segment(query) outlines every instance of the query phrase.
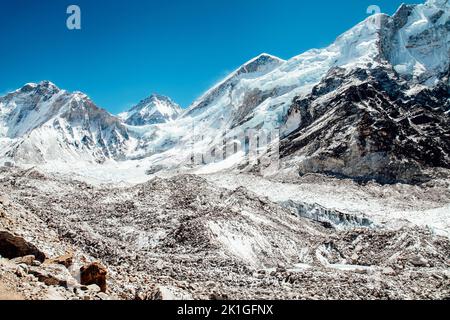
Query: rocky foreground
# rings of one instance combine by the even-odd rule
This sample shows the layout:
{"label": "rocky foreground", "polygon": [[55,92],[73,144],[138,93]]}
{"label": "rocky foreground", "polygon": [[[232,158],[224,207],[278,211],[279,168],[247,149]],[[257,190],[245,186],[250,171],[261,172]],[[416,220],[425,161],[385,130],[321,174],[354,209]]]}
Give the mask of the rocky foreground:
{"label": "rocky foreground", "polygon": [[222,189],[198,176],[182,175],[166,179],[155,178],[146,183],[130,187],[94,186],[70,179],[46,175],[32,169],[1,168],[0,176],[0,299],[11,299],[213,299],[450,299],[450,241],[423,227],[403,226],[396,229],[375,225],[336,228],[333,224],[300,216],[295,211],[258,196],[244,188]]}

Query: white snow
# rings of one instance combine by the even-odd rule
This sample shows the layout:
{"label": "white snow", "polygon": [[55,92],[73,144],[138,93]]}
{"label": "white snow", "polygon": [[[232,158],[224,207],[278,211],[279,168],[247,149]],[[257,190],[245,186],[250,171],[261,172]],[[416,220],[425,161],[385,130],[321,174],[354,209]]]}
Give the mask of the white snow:
{"label": "white snow", "polygon": [[[228,249],[230,253],[248,263],[254,265],[257,263],[258,259],[254,251],[253,246],[257,238],[253,236],[246,237],[240,232],[233,232],[229,226],[222,224],[210,222],[209,227],[218,240],[224,247]],[[263,239],[260,235],[258,238]]]}
{"label": "white snow", "polygon": [[[448,69],[449,64],[450,34],[443,25],[448,21],[450,14],[450,6],[448,1],[429,1],[425,4],[415,6],[410,16],[406,25],[396,34],[396,39],[398,43],[391,58],[391,62],[395,67],[396,71],[402,74],[406,74],[413,75],[416,79],[423,76],[429,78],[428,83],[433,85],[436,75]],[[435,24],[429,19],[441,10],[445,11]],[[420,37],[425,31],[429,35]]]}

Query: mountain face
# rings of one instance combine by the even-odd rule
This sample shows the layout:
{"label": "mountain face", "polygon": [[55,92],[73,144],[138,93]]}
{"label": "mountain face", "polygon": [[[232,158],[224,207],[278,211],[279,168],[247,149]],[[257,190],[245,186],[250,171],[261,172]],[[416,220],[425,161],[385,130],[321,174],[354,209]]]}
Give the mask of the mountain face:
{"label": "mountain face", "polygon": [[299,124],[298,128],[286,136],[281,142],[281,154],[288,164],[297,166],[300,174],[311,173],[328,173],[360,180],[376,180],[383,183],[401,182],[420,182],[428,179],[423,170],[433,167],[450,168],[450,119],[447,111],[450,109],[447,78],[436,86],[410,94],[407,83],[393,71],[381,67],[371,70],[357,69],[350,72],[340,69],[334,69],[315,87],[309,96],[296,99],[287,116],[287,122],[294,122]]}
{"label": "mountain face", "polygon": [[122,157],[130,139],[126,128],[119,120],[102,109],[98,108],[87,96],[81,93],[70,93],[60,89],[48,81],[37,84],[28,84],[16,91],[11,93],[0,99],[0,138],[2,142],[2,155],[19,163],[41,163],[53,160],[62,160],[67,161],[80,160],[97,162],[101,163],[108,159]]}
{"label": "mountain face", "polygon": [[[195,135],[194,130],[203,137],[197,147],[207,152],[225,138],[232,138],[248,129],[279,131],[283,138],[280,151],[284,167],[297,170],[301,174],[319,172],[365,180],[374,179],[383,183],[398,181],[417,182],[427,179],[427,170],[431,168],[449,168],[449,120],[450,6],[448,1],[434,0],[421,5],[402,5],[392,17],[381,14],[370,17],[339,37],[326,49],[312,50],[286,61],[264,54],[246,63],[194,102],[177,123],[178,127],[185,127],[181,132]],[[160,159],[182,155],[184,150],[175,146],[176,152],[172,150]]]}
{"label": "mountain face", "polygon": [[287,135],[281,143],[282,158],[298,160],[287,162],[298,167],[299,173],[319,172],[365,180],[373,179],[385,183],[401,181],[408,182],[420,182],[428,179],[427,168],[450,168],[450,93],[449,80],[450,32],[449,1],[430,1],[426,4],[417,6],[403,5],[393,17],[379,16],[381,23],[377,39],[379,54],[374,65],[368,68],[332,68],[310,94],[296,98],[286,117]]}
{"label": "mountain face", "polygon": [[[371,16],[336,39],[334,43],[323,49],[314,49],[286,61],[264,53],[246,63],[200,97],[184,112],[168,98],[154,95],[144,100],[127,112],[115,117],[98,108],[85,96],[78,93],[70,94],[49,84],[29,85],[1,99],[1,153],[21,159],[28,155],[28,161],[47,160],[53,149],[58,150],[50,159],[66,157],[75,153],[79,158],[97,161],[147,158],[148,162],[159,168],[181,167],[190,159],[193,147],[205,153],[225,139],[235,137],[249,129],[279,131],[282,138],[280,149],[283,166],[303,174],[313,172],[325,173],[364,180],[373,179],[385,183],[398,181],[417,182],[426,180],[432,168],[450,168],[449,125],[450,5],[448,0],[430,0],[422,5],[402,5],[392,17],[382,14]],[[237,158],[226,162],[237,168],[243,159]]]}
{"label": "mountain face", "polygon": [[120,114],[119,116],[127,125],[137,126],[150,125],[170,122],[176,119],[181,114],[182,110],[180,106],[167,97],[155,94],[153,94],[148,98],[141,101],[127,112]]}

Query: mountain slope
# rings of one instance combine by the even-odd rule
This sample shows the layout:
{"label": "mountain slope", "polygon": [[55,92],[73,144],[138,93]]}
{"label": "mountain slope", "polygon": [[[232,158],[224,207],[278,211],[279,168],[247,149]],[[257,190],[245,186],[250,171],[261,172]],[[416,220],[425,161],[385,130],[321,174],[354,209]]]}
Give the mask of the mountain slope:
{"label": "mountain slope", "polygon": [[[436,167],[450,168],[450,119],[445,110],[450,110],[447,79],[431,89],[424,89],[411,95],[407,95],[408,85],[391,70],[379,68],[370,70],[358,69],[348,73],[341,69],[332,70],[322,82],[314,88],[310,96],[296,99],[287,117],[287,122],[294,122],[299,124],[298,128],[285,137],[281,144],[281,154],[287,166],[296,166],[301,174],[312,172],[325,173],[365,180],[376,180],[383,183],[398,182],[418,182],[428,179],[424,169]],[[329,93],[331,85],[334,91]]]}

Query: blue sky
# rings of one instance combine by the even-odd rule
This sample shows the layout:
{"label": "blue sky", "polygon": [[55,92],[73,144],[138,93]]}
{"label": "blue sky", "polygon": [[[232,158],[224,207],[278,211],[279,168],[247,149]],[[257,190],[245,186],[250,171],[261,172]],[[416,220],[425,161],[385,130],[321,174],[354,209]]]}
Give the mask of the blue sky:
{"label": "blue sky", "polygon": [[[287,59],[313,48],[323,47],[331,43],[337,36],[365,18],[368,5],[378,5],[384,13],[392,14],[402,2],[413,3],[418,1],[377,0],[315,1],[287,0],[118,0],[1,0],[0,5],[0,38],[2,43],[0,58],[0,93],[21,87],[24,83],[48,80],[67,90],[85,92],[100,106],[114,113],[120,112],[154,92],[170,96],[184,107],[188,106],[193,100],[228,73],[256,55],[265,52]],[[82,30],[71,31],[66,28],[66,9],[71,4],[79,5],[82,12]]]}

